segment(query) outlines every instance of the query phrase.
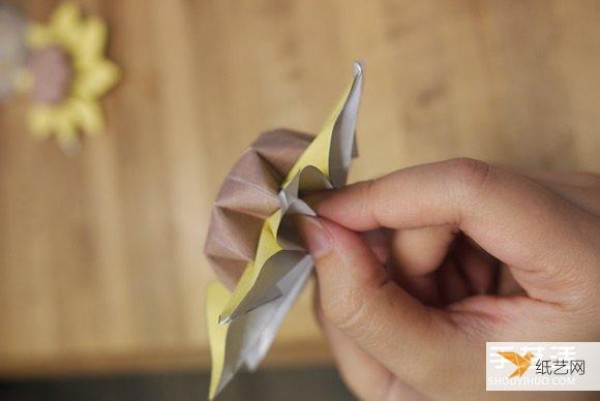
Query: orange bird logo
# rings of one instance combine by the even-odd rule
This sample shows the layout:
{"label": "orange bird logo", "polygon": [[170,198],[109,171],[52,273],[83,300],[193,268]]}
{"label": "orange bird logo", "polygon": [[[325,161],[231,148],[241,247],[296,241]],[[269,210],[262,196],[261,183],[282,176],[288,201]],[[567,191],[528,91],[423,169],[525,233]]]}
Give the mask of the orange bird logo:
{"label": "orange bird logo", "polygon": [[516,376],[520,377],[523,376],[530,366],[531,364],[531,360],[534,356],[532,353],[528,352],[523,356],[522,356],[515,352],[498,352],[501,356],[510,362],[518,368],[508,377],[512,378]]}

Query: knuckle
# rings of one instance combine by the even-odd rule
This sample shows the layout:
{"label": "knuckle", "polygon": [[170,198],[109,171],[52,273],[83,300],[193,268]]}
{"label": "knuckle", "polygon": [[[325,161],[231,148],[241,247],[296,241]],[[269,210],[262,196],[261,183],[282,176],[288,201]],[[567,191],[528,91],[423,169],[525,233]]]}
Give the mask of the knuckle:
{"label": "knuckle", "polygon": [[325,316],[337,327],[342,330],[350,330],[362,323],[364,313],[365,303],[362,298],[351,292],[349,294],[327,303],[323,306]]}
{"label": "knuckle", "polygon": [[372,220],[376,220],[376,216],[374,216],[372,210],[373,210],[371,206],[374,198],[375,198],[375,190],[376,192],[375,180],[369,180],[365,182],[363,188],[362,186],[363,195],[361,198],[363,202],[360,208],[359,215],[360,220],[366,220],[370,221]]}
{"label": "knuckle", "polygon": [[476,159],[468,158],[457,158],[449,161],[449,171],[452,177],[455,179],[458,186],[467,192],[478,192],[486,185],[490,179],[492,168],[490,164]]}
{"label": "knuckle", "polygon": [[378,318],[378,311],[387,301],[386,300],[390,298],[389,293],[395,285],[392,281],[386,281],[375,286],[348,291],[345,297],[339,298],[339,302],[329,305],[329,309],[324,310],[328,319],[340,330],[344,332],[356,341],[366,347],[380,346],[379,342],[388,335],[388,322]]}

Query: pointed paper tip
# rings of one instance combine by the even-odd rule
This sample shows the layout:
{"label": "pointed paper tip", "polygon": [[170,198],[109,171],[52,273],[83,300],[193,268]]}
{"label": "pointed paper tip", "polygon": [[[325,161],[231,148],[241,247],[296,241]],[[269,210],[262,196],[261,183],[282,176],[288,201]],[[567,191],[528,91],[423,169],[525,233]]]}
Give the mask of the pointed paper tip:
{"label": "pointed paper tip", "polygon": [[363,80],[363,66],[361,62],[359,61],[354,61],[353,66],[354,75],[353,80],[352,91],[357,90],[361,91],[362,90]]}
{"label": "pointed paper tip", "polygon": [[359,61],[354,61],[353,65],[354,73],[355,77],[359,77],[362,76],[363,72],[363,67],[361,62]]}
{"label": "pointed paper tip", "polygon": [[213,401],[220,393],[223,389],[224,385],[223,387],[222,382],[220,385],[210,391],[207,400],[209,401]]}
{"label": "pointed paper tip", "polygon": [[[208,401],[213,401],[220,394],[233,378],[236,372],[229,372],[220,377],[219,381],[214,387],[212,382],[210,388],[208,397]],[[212,381],[212,376],[211,379]]]}
{"label": "pointed paper tip", "polygon": [[233,320],[233,316],[227,315],[223,316],[222,314],[221,316],[219,316],[218,322],[220,325],[224,325],[228,324]]}

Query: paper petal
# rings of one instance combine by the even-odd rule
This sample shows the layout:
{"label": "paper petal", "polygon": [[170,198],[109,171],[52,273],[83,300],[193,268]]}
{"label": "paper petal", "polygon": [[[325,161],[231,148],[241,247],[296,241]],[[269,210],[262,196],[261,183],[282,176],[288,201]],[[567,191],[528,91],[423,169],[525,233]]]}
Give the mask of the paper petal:
{"label": "paper petal", "polygon": [[77,77],[73,83],[72,92],[73,96],[84,99],[96,99],[103,95],[117,83],[120,77],[119,68],[112,62],[107,60],[103,60],[95,63],[90,66],[85,66],[77,72]]}
{"label": "paper petal", "polygon": [[80,20],[81,14],[79,7],[74,2],[65,2],[58,6],[51,16],[50,26],[52,30],[53,37],[57,40],[73,49],[80,38],[81,24]]}
{"label": "paper petal", "polygon": [[[260,234],[265,219],[271,216],[280,206],[278,192],[285,175],[309,144],[313,136],[289,130],[281,129],[263,133],[248,149],[226,177],[217,197],[211,218],[204,251],[217,275],[231,290],[240,277],[244,268],[255,258]],[[235,224],[238,219],[241,223]]]}
{"label": "paper petal", "polygon": [[244,365],[251,369],[255,369],[258,364],[265,356],[287,312],[300,293],[310,275],[312,264],[310,257],[306,256],[285,279],[281,284],[285,294],[274,301],[253,310],[228,325],[222,325],[218,323],[218,315],[230,295],[228,291],[219,283],[212,283],[209,287],[207,293],[207,315],[212,362],[209,398],[213,399],[230,381],[238,370]]}
{"label": "paper petal", "polygon": [[[259,283],[261,278],[269,282],[273,280],[268,274],[261,275],[264,264],[270,264],[269,259],[281,252],[296,251],[297,245],[287,249],[282,248],[283,243],[277,241],[280,223],[292,205],[295,209],[288,212],[297,213],[303,210],[309,214],[315,214],[300,198],[300,191],[309,191],[320,190],[344,185],[353,151],[357,111],[362,88],[362,69],[356,64],[354,78],[317,136],[302,154],[289,172],[283,184],[280,200],[282,201],[280,213],[276,213],[264,223],[271,226],[262,230],[255,262],[248,267],[251,272],[238,284],[221,316],[222,321],[230,320],[271,299],[271,292],[267,293],[268,286]],[[283,274],[284,268],[280,266],[278,274]],[[261,252],[265,257],[261,258]]]}
{"label": "paper petal", "polygon": [[[287,175],[278,194],[279,206],[263,223],[254,257],[247,265],[229,300],[225,295],[219,298],[208,295],[207,304],[210,310],[209,325],[214,328],[209,331],[213,361],[210,398],[214,397],[226,384],[243,364],[251,368],[256,367],[268,350],[283,319],[300,293],[312,270],[312,259],[301,246],[295,228],[288,219],[291,214],[298,213],[314,215],[314,211],[300,197],[303,191],[343,186],[345,182],[350,161],[356,152],[354,136],[358,106],[362,87],[362,70],[357,63],[353,81],[316,138],[300,156]],[[270,144],[278,138],[274,136],[261,142],[262,155],[274,151]],[[219,330],[215,329],[215,311],[220,307],[224,307],[218,318],[222,324]],[[238,204],[228,198],[227,204]],[[256,205],[249,208],[254,210]]]}
{"label": "paper petal", "polygon": [[77,62],[79,66],[86,65],[91,65],[103,59],[104,57],[103,53],[108,39],[106,24],[97,17],[90,17],[82,26],[80,40],[76,43],[78,55]]}
{"label": "paper petal", "polygon": [[269,131],[261,135],[251,147],[255,151],[277,172],[281,178],[279,185],[280,187],[284,178],[288,173],[302,153],[303,153],[314,138],[314,136],[290,130],[282,129]]}
{"label": "paper petal", "polygon": [[71,103],[78,120],[80,126],[87,134],[92,135],[96,134],[104,128],[105,122],[103,113],[99,104],[94,101],[86,100],[72,99]]}

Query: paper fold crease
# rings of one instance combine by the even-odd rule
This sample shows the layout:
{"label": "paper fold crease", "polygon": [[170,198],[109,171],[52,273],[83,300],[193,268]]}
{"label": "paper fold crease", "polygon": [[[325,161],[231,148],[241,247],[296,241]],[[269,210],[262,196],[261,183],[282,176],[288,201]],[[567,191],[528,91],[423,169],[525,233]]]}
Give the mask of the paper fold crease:
{"label": "paper fold crease", "polygon": [[205,252],[222,283],[234,291],[230,293],[219,284],[212,284],[207,296],[207,315],[213,364],[211,380],[210,398],[214,398],[243,364],[251,369],[256,367],[268,350],[283,319],[303,288],[312,270],[312,259],[300,245],[295,228],[287,218],[295,213],[314,215],[314,211],[301,199],[302,193],[345,186],[351,159],[356,154],[355,135],[356,122],[362,87],[362,69],[356,62],[353,78],[336,107],[314,139],[304,134],[286,130],[272,131],[261,136],[240,159],[225,180],[217,198],[211,220]]}

